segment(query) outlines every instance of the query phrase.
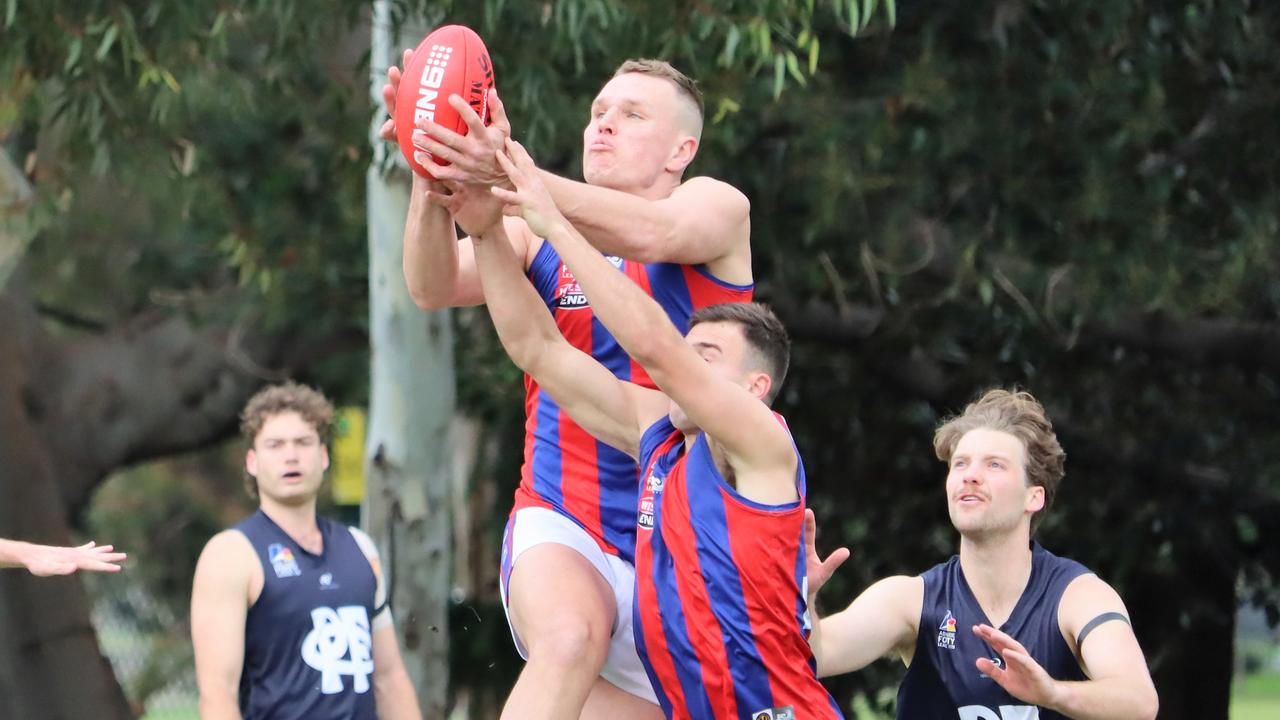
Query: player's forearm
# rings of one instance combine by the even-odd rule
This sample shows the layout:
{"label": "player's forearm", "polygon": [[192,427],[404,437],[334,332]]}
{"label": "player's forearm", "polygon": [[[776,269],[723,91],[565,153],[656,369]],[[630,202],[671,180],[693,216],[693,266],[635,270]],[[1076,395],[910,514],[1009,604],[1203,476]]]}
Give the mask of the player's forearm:
{"label": "player's forearm", "polygon": [[665,213],[650,200],[626,193],[570,180],[546,171],[540,171],[540,176],[561,212],[594,248],[602,252],[640,262],[660,262],[668,259],[664,250],[676,229],[674,218]]}
{"label": "player's forearm", "polygon": [[403,242],[403,273],[411,297],[420,308],[427,310],[453,306],[459,277],[458,240],[453,221],[447,210],[428,201],[426,197],[427,181],[415,175],[405,224]]}
{"label": "player's forearm", "polygon": [[1075,682],[1056,682],[1056,699],[1048,707],[1066,716],[1082,720],[1146,720],[1157,717],[1158,698],[1153,685],[1124,678],[1107,678]]}
{"label": "player's forearm", "polygon": [[423,720],[415,690],[406,672],[402,670],[381,678],[375,677],[374,687],[377,710],[380,720]]}
{"label": "player's forearm", "polygon": [[223,692],[213,693],[202,693],[199,698],[199,715],[202,720],[243,720],[240,712],[236,695]]}
{"label": "player's forearm", "polygon": [[0,568],[13,568],[26,566],[25,557],[26,550],[30,545],[27,543],[0,538]]}
{"label": "player's forearm", "polygon": [[571,226],[561,223],[556,226],[547,238],[579,284],[594,313],[633,359],[650,369],[658,367],[671,343],[684,343],[682,338],[662,308],[623,273],[619,272]]}
{"label": "player's forearm", "polygon": [[497,223],[475,245],[475,257],[488,309],[501,343],[514,363],[524,371],[536,375],[538,361],[548,343],[562,341],[559,331],[538,294],[526,277],[506,235],[506,231],[502,223]]}

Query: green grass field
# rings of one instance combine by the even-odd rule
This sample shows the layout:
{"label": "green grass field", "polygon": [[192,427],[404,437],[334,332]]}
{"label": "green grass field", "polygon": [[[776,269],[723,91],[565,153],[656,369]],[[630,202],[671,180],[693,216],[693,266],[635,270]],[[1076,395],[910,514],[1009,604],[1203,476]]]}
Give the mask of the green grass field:
{"label": "green grass field", "polygon": [[1230,715],[1231,720],[1274,720],[1280,717],[1280,673],[1273,672],[1253,675],[1237,679],[1233,687]]}

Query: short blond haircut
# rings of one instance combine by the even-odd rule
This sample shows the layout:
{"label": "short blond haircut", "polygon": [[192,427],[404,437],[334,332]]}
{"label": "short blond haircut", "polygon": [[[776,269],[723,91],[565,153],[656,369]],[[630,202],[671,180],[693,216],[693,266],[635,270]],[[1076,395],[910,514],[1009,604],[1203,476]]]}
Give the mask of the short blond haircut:
{"label": "short blond haircut", "polygon": [[1026,391],[993,389],[985,392],[979,399],[968,405],[960,415],[948,419],[935,431],[934,448],[938,459],[949,465],[956,447],[962,437],[972,430],[985,429],[1008,433],[1021,441],[1026,451],[1025,474],[1029,486],[1042,486],[1045,496],[1044,506],[1031,517],[1031,533],[1035,532],[1043,515],[1051,506],[1060,482],[1065,474],[1065,454],[1041,403]]}
{"label": "short blond haircut", "polygon": [[700,136],[705,114],[704,96],[695,81],[664,60],[647,58],[625,60],[616,70],[612,77],[633,73],[651,76],[669,81],[676,87],[678,95],[691,103],[696,110],[695,136]]}

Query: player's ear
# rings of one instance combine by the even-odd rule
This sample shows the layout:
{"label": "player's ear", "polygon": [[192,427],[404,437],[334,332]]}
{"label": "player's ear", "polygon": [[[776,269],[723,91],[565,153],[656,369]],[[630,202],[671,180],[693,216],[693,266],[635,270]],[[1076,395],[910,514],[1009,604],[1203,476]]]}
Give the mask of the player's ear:
{"label": "player's ear", "polygon": [[1034,513],[1043,509],[1045,505],[1045,488],[1040,485],[1033,485],[1028,488],[1029,492],[1027,497],[1026,510],[1029,512]]}
{"label": "player's ear", "polygon": [[749,374],[747,380],[747,388],[751,393],[762,401],[766,401],[772,387],[772,378],[766,373],[760,371],[756,371]]}
{"label": "player's ear", "polygon": [[693,160],[698,147],[698,139],[690,135],[681,135],[666,165],[666,170],[677,174],[682,173]]}
{"label": "player's ear", "polygon": [[322,472],[328,470],[330,466],[330,456],[326,445],[322,443],[321,445],[322,465]]}
{"label": "player's ear", "polygon": [[247,450],[245,458],[245,467],[248,474],[256,478],[258,473],[257,470],[257,459],[255,450],[252,447]]}

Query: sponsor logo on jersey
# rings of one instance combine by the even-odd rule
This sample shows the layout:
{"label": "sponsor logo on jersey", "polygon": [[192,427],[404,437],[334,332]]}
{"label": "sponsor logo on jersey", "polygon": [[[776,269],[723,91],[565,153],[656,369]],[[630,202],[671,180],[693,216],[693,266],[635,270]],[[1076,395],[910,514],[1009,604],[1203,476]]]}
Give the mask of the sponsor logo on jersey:
{"label": "sponsor logo on jersey", "polygon": [[937,638],[937,646],[940,648],[955,650],[956,628],[957,622],[952,612],[948,609],[945,617],[939,626],[939,630]]}
{"label": "sponsor logo on jersey", "polygon": [[793,706],[786,706],[778,708],[770,708],[754,711],[751,715],[752,720],[795,720],[795,715]]}
{"label": "sponsor logo on jersey", "polygon": [[268,548],[268,557],[274,571],[278,578],[295,577],[301,575],[301,571],[292,552],[291,548],[279,543],[271,543]]}
{"label": "sponsor logo on jersey", "polygon": [[655,522],[656,496],[663,490],[664,478],[652,470],[647,477],[640,501],[637,523],[641,530],[652,530]]}
{"label": "sponsor logo on jersey", "polygon": [[334,581],[333,576],[331,572],[324,572],[319,578],[319,590],[330,590],[339,589],[340,585]]}
{"label": "sponsor logo on jersey", "polygon": [[310,611],[314,626],[301,643],[301,658],[307,665],[321,673],[320,689],[323,694],[329,695],[343,692],[346,687],[342,676],[350,676],[354,693],[367,693],[370,688],[370,676],[373,670],[370,624],[366,608],[362,606],[344,606],[339,608],[318,607]]}
{"label": "sponsor logo on jersey", "polygon": [[[567,266],[561,263],[559,285],[556,291],[556,304],[559,308],[569,310],[587,308],[589,303],[579,284]],[[621,270],[625,261],[620,257],[609,255],[603,256],[616,268]]]}
{"label": "sponsor logo on jersey", "polygon": [[576,279],[566,266],[562,262],[559,283],[556,293],[556,304],[559,308],[569,310],[580,309],[589,307],[587,299]]}

